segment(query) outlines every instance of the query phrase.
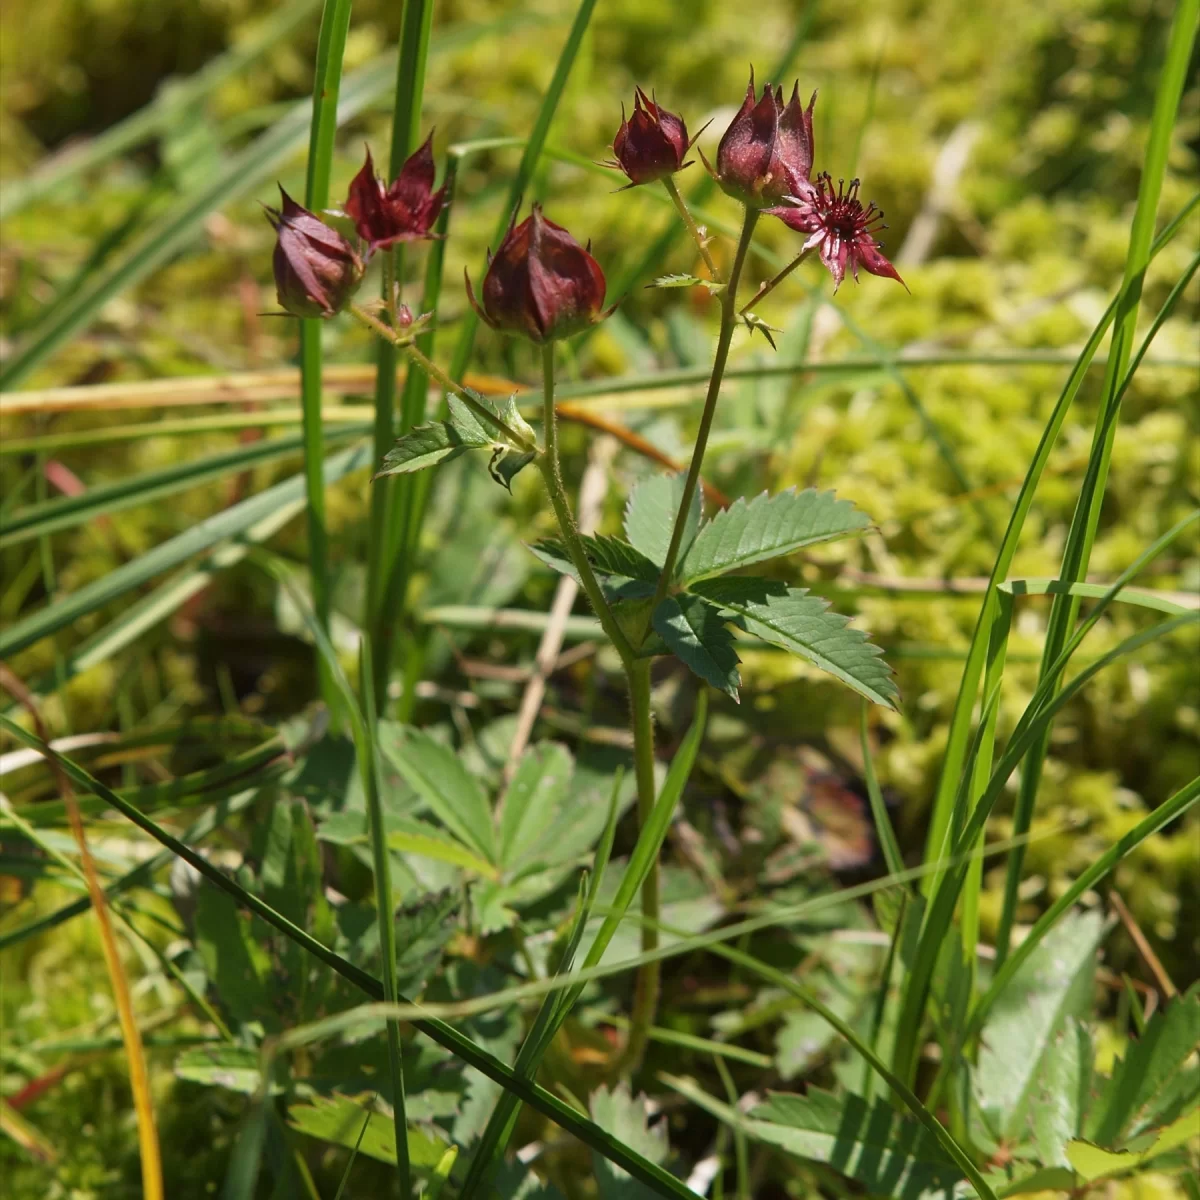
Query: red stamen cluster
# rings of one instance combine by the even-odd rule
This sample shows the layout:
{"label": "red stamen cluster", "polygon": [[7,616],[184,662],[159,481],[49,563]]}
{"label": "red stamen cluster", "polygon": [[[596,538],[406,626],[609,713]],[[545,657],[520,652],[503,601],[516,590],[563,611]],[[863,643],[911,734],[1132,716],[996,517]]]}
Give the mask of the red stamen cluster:
{"label": "red stamen cluster", "polygon": [[803,249],[818,249],[821,260],[830,271],[836,286],[840,286],[848,267],[857,283],[859,267],[874,275],[891,278],[903,284],[902,278],[881,251],[876,236],[885,227],[882,211],[872,202],[864,207],[858,196],[860,181],[855,177],[847,187],[844,180],[839,180],[835,191],[831,177],[825,172],[817,177],[814,190],[802,197],[797,205],[769,210],[791,228],[810,235]]}

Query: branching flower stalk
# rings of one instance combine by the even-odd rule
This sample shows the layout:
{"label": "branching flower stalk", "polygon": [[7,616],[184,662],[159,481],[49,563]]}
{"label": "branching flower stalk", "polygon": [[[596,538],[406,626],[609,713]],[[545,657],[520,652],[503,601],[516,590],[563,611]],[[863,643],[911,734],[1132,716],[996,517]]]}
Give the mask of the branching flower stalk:
{"label": "branching flower stalk", "polygon": [[760,213],[758,209],[748,206],[745,210],[743,225],[729,280],[721,295],[721,322],[713,365],[696,440],[670,542],[651,606],[651,612],[665,596],[673,576],[691,504],[697,487],[706,447],[715,413],[733,334],[739,317],[736,301],[738,286]]}
{"label": "branching flower stalk", "polygon": [[720,273],[710,252],[706,238],[691,213],[672,176],[666,176],[662,181],[663,185],[694,242],[713,282],[722,283]]}
{"label": "branching flower stalk", "polygon": [[[376,177],[370,155],[352,184],[343,214],[353,221],[359,242],[355,245],[285,196],[282,210],[269,212],[278,234],[274,265],[279,303],[297,316],[329,318],[345,310],[461,402],[483,428],[470,427],[460,416],[413,430],[387,458],[382,474],[418,469],[468,446],[497,447],[493,474],[504,483],[531,461],[543,479],[567,557],[622,666],[629,691],[640,839],[634,857],[649,863],[642,884],[642,949],[657,949],[660,914],[658,855],[666,826],[654,813],[656,797],[654,732],[651,703],[654,614],[678,585],[677,570],[735,331],[739,323],[756,326],[736,299],[759,216],[771,214],[807,238],[797,257],[756,293],[751,305],[763,300],[814,251],[839,285],[848,269],[900,279],[873,239],[882,214],[858,200],[858,181],[835,189],[825,175],[812,182],[812,102],[802,108],[797,87],[785,105],[782,89],[768,85],[758,99],[752,77],[742,106],[721,139],[712,173],[723,190],[742,204],[745,216],[729,276],[725,282],[674,180],[692,146],[683,120],[638,88],[633,112],[614,137],[615,166],[625,173],[631,187],[661,181],[704,262],[719,295],[720,325],[704,406],[667,549],[648,601],[643,615],[623,619],[601,585],[577,526],[562,479],[555,406],[555,342],[571,337],[606,317],[604,272],[589,250],[535,206],[522,223],[514,216],[483,277],[478,300],[467,277],[467,298],[486,325],[539,347],[543,377],[543,434],[541,444],[511,403],[500,411],[431,361],[415,342],[433,316],[415,317],[399,297],[391,251],[403,242],[430,237],[447,190],[433,191],[435,171],[429,139],[406,163],[390,186]],[[660,968],[656,961],[638,970],[627,1043],[612,1067],[617,1075],[633,1074],[641,1063],[659,1002]],[[352,301],[373,253],[384,253],[384,303],[364,306]]]}

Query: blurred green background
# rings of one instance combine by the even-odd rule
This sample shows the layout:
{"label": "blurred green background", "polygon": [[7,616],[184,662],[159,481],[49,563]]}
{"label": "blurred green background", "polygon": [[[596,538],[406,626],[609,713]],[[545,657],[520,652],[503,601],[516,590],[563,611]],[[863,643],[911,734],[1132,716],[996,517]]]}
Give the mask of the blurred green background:
{"label": "blurred green background", "polygon": [[[707,469],[733,495],[807,484],[838,488],[875,518],[874,533],[795,566],[798,577],[853,609],[898,667],[903,711],[877,717],[878,766],[907,846],[918,848],[978,597],[945,595],[944,580],[987,576],[1014,496],[1073,357],[1120,281],[1170,0],[875,0],[874,4],[601,0],[549,139],[554,149],[603,160],[635,82],[684,115],[709,155],[754,66],[761,82],[790,51],[786,82],[817,89],[816,168],[851,177],[887,212],[886,246],[912,291],[870,277],[837,293],[808,265],[762,311],[783,332],[776,356],[760,341],[738,344],[737,361],[871,359],[857,369],[732,384],[725,393]],[[0,307],[7,358],[77,286],[308,94],[320,9],[301,3],[289,34],[197,101],[170,97],[217,55],[253,40],[282,7],[249,0],[7,0],[0,12],[0,193],[154,101],[167,111],[150,139],[17,211],[1,228]],[[271,179],[210,214],[180,254],[116,299],[22,383],[27,387],[228,373],[295,362],[294,322],[271,319],[270,230],[257,205],[275,196]],[[1055,730],[1031,845],[1024,917],[1033,916],[1087,861],[1199,769],[1200,676],[1194,639],[1102,674]],[[258,577],[233,571],[168,626],[58,692],[46,710],[60,732],[149,723],[230,706],[274,720],[300,711],[314,695],[307,651],[277,625],[273,596]],[[1200,294],[1195,283],[1164,330],[1126,397],[1092,574],[1108,580],[1200,500],[1196,359]],[[533,119],[575,5],[567,1],[438,0],[423,117],[439,156],[461,139],[522,136]],[[747,702],[717,711],[709,747],[724,769],[753,787],[770,761],[811,740],[854,762],[856,702],[789,661],[746,653]],[[86,1025],[101,978],[98,947],[80,922],[8,957],[0,997],[6,1034],[17,1042]],[[611,283],[627,276],[674,218],[658,194],[628,192],[573,163],[547,161],[534,184],[551,217],[592,241]],[[712,319],[703,296],[643,289],[644,278],[571,366],[582,377],[708,362]],[[1200,888],[1195,825],[1151,841],[1115,881],[1180,985],[1200,975]],[[133,1160],[133,1123],[119,1069],[77,1072],[35,1113],[46,1134],[64,1143],[82,1119],[96,1127],[47,1196],[104,1196]],[[224,482],[54,537],[53,587],[71,591],[228,503]],[[1055,450],[1012,575],[1054,576],[1090,442],[1100,372],[1093,372]],[[474,156],[461,172],[447,260],[444,323],[463,312],[462,268],[478,272],[519,151]],[[237,434],[206,433],[66,449],[55,457],[89,485],[235,444]],[[197,1177],[226,1153],[232,1116],[178,1088],[164,1110],[164,1145],[197,1155]],[[367,481],[358,475],[330,495],[335,557],[350,605],[364,552]],[[1200,187],[1200,89],[1186,93],[1160,215],[1173,216]],[[1020,611],[1000,734],[1019,716],[1037,669],[1046,606],[1032,599]],[[8,622],[46,599],[45,566],[27,546],[0,551],[0,620]],[[400,5],[362,2],[355,7],[346,68],[367,68],[396,43]],[[364,139],[384,159],[391,98],[386,87],[341,133],[335,196],[359,167]],[[485,500],[510,542],[549,530],[534,481],[520,480],[511,502],[493,488]],[[93,429],[156,416],[117,412],[6,417],[0,435],[11,438]],[[1154,313],[1196,250],[1197,220],[1150,265],[1142,311]],[[1183,593],[1200,589],[1200,558],[1194,529],[1141,582]],[[668,454],[689,445],[688,407],[621,414]],[[104,618],[103,612],[22,653],[13,665],[25,679],[43,673]],[[544,607],[552,581],[522,558],[495,602]],[[533,360],[483,331],[475,365],[529,383]],[[973,363],[906,370],[904,388],[877,362],[898,350],[976,355]],[[369,362],[370,341],[348,322],[333,324],[326,340],[332,362]],[[1104,621],[1089,646],[1099,654],[1146,620],[1134,611]],[[28,486],[29,456],[0,457],[4,494]],[[622,456],[607,507],[611,519],[642,464]],[[759,236],[786,261],[798,249],[796,235],[772,221]],[[302,193],[303,152],[280,164],[279,181]],[[440,600],[436,555],[429,555],[417,594]],[[692,270],[693,251],[677,237],[663,268]],[[304,523],[294,521],[277,544],[301,555]],[[253,473],[254,491],[295,470],[294,463]],[[566,436],[576,478],[587,442],[575,429]],[[1041,365],[1005,361],[1032,351],[1065,357]],[[733,221],[733,203],[711,197],[712,215]],[[1118,934],[1113,968],[1136,961]],[[986,938],[997,913],[995,887],[983,919]]]}

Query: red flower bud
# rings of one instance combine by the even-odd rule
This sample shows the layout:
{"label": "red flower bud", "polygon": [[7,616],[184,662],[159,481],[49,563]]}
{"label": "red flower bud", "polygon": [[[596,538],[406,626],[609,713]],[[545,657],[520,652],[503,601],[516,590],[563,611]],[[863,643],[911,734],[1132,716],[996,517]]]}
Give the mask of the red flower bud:
{"label": "red flower bud", "polygon": [[661,107],[639,87],[635,91],[635,103],[632,115],[627,121],[622,106],[622,122],[612,144],[617,162],[608,164],[622,169],[633,185],[654,182],[691,165],[683,161],[691,145],[683,118]]}
{"label": "red flower bud", "polygon": [[770,84],[766,85],[761,99],[756,103],[754,78],[752,71],[745,99],[718,146],[715,179],[728,194],[750,206],[764,208],[779,204],[787,197],[803,197],[811,186],[809,179],[813,158],[812,112],[816,96],[815,91],[806,110],[800,103],[797,84],[788,103],[784,106],[782,86],[773,90]]}
{"label": "red flower bud", "polygon": [[376,175],[369,147],[364,165],[351,183],[344,211],[354,222],[357,231],[372,251],[390,246],[396,243],[427,238],[442,209],[446,188],[433,192],[435,173],[431,134],[425,143],[407,159],[395,181],[387,189]]}
{"label": "red flower bud", "polygon": [[345,307],[360,284],[364,270],[364,263],[349,241],[295,201],[281,188],[282,210],[266,209],[267,216],[277,233],[273,262],[278,301],[284,309],[296,316],[306,318],[324,318],[332,316]]}
{"label": "red flower bud", "polygon": [[514,220],[494,257],[489,255],[489,264],[482,286],[482,309],[477,302],[468,276],[466,280],[468,298],[482,320],[501,332],[523,336],[538,344],[569,337],[601,319],[606,283],[600,265],[566,230],[543,217],[540,205],[534,205],[530,216],[518,226]]}
{"label": "red flower bud", "polygon": [[903,280],[890,262],[880,251],[875,235],[887,226],[882,224],[883,213],[871,202],[865,209],[858,198],[859,180],[854,178],[847,189],[841,180],[835,193],[830,175],[822,173],[800,205],[768,210],[794,229],[810,235],[803,249],[817,248],[821,259],[835,280],[835,291],[843,280],[848,266],[857,283],[859,267],[874,275],[891,278],[903,284]]}

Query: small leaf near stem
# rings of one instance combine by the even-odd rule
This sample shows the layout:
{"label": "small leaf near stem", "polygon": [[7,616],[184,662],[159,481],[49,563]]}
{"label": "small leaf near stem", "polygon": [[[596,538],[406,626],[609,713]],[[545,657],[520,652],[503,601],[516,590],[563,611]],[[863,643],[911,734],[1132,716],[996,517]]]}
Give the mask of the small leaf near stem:
{"label": "small leaf near stem", "polygon": [[455,395],[483,422],[503,435],[514,446],[524,452],[537,451],[536,443],[529,437],[515,430],[468,389],[453,381],[451,377],[414,345],[406,334],[400,334],[358,304],[351,304],[348,309],[354,317],[390,344],[407,354],[409,358],[446,389]]}
{"label": "small leaf near stem", "polygon": [[737,288],[760,212],[748,207],[745,212],[744,224],[727,286],[721,297],[721,324],[713,367],[697,437],[670,543],[653,601],[649,608],[650,615],[665,596],[672,579],[692,500],[695,493],[719,394],[733,333],[738,317],[736,302]]}
{"label": "small leaf near stem", "polygon": [[741,308],[739,315],[744,315],[770,293],[792,273],[812,252],[812,248],[802,250],[800,254],[771,279],[760,286],[755,295]]}
{"label": "small leaf near stem", "polygon": [[713,281],[721,283],[721,277],[709,250],[705,238],[697,225],[680,192],[673,176],[667,175],[662,180],[663,185],[693,239]]}

